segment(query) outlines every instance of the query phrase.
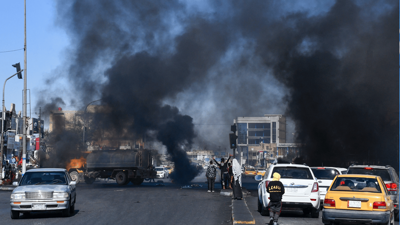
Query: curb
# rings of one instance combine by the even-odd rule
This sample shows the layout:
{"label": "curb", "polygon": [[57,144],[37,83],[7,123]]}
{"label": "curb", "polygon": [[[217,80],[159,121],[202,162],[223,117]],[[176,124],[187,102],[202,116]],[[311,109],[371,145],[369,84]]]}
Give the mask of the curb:
{"label": "curb", "polygon": [[0,186],[0,191],[11,191],[15,189],[17,187],[11,186]]}
{"label": "curb", "polygon": [[232,218],[233,224],[255,224],[255,221],[247,205],[245,198],[242,199],[244,200],[236,200],[232,199]]}
{"label": "curb", "polygon": [[[223,189],[220,191],[220,195],[222,196],[226,196],[228,197],[233,196],[233,190],[231,189]],[[247,197],[248,196],[252,194],[244,188],[242,188],[242,195],[243,197]]]}

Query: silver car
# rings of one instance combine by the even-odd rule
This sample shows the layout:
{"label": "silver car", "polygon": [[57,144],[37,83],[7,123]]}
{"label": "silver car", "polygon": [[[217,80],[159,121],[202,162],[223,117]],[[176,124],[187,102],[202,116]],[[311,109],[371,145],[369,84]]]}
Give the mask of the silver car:
{"label": "silver car", "polygon": [[65,169],[51,168],[43,168],[39,169],[32,169],[26,172],[17,186],[13,191],[11,195],[10,206],[11,204],[11,219],[18,219],[20,214],[29,215],[30,212],[57,211],[61,211],[63,215],[67,217],[74,213],[74,208],[76,200],[76,182],[71,180],[70,176]]}

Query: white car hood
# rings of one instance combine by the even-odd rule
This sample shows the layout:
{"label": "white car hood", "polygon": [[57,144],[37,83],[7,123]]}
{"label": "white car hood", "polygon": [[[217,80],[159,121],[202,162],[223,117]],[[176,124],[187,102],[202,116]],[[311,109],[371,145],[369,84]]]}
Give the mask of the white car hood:
{"label": "white car hood", "polygon": [[13,191],[13,193],[20,192],[35,192],[39,191],[48,192],[70,192],[70,189],[68,185],[26,185],[24,186],[20,186],[16,187]]}

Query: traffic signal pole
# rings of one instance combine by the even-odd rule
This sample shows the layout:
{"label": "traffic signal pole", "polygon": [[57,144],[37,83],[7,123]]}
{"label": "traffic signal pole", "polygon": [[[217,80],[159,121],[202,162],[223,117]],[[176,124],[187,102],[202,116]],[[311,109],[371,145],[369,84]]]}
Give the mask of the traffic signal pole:
{"label": "traffic signal pole", "polygon": [[26,21],[26,0],[24,0],[24,83],[23,110],[23,144],[22,165],[22,176],[25,174],[26,170],[26,155],[27,127],[27,42]]}

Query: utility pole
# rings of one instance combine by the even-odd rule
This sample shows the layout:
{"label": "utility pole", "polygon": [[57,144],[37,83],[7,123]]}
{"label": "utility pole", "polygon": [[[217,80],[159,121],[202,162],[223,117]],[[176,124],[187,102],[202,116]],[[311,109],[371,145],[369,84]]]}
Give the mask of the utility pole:
{"label": "utility pole", "polygon": [[38,124],[39,138],[38,136],[39,140],[39,149],[37,150],[40,150],[40,146],[41,136],[42,132],[41,134],[41,106],[39,109],[39,119]]}
{"label": "utility pole", "polygon": [[25,174],[26,170],[26,155],[27,127],[27,43],[26,22],[26,0],[24,0],[24,86],[23,107],[23,141],[22,168],[22,176]]}

